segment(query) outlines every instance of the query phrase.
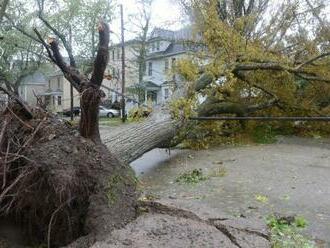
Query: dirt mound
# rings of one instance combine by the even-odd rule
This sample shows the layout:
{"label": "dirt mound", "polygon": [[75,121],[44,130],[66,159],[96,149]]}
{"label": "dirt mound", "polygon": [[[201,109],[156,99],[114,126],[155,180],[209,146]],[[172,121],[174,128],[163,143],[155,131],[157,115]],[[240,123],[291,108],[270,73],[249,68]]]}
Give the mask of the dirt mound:
{"label": "dirt mound", "polygon": [[8,217],[21,226],[30,243],[47,243],[54,247],[68,244],[79,237],[85,235],[93,238],[118,227],[122,226],[135,217],[136,187],[136,181],[134,175],[129,166],[123,164],[117,159],[101,144],[97,145],[91,141],[80,136],[77,130],[67,122],[58,119],[54,116],[46,113],[39,109],[35,109],[33,113],[34,119],[29,119],[15,114],[11,111],[0,114],[0,157],[0,188],[0,214],[8,219]]}

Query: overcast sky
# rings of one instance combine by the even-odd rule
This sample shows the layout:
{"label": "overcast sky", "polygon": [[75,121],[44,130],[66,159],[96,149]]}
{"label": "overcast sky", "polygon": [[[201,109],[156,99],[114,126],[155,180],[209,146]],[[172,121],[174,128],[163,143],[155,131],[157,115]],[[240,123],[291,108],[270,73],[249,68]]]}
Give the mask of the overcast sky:
{"label": "overcast sky", "polygon": [[[181,28],[186,22],[187,18],[183,15],[180,7],[176,0],[154,0],[152,7],[152,16],[151,21],[152,27],[158,27],[167,28],[175,30]],[[129,16],[137,12],[138,11],[136,7],[135,0],[117,0],[118,4],[123,4],[124,8],[124,17],[126,29],[125,36],[126,34],[125,40],[128,40],[134,38],[135,34],[130,31],[134,29],[130,23]],[[110,25],[111,30],[115,32],[118,36],[120,33],[120,28],[119,7],[116,13],[117,18],[113,21]],[[116,35],[112,35],[111,40],[115,42],[118,42]]]}

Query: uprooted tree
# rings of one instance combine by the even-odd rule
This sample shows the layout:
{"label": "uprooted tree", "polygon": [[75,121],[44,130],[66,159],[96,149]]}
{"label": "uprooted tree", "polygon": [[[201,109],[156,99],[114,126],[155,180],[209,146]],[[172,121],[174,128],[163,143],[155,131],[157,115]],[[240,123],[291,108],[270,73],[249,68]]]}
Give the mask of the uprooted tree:
{"label": "uprooted tree", "polygon": [[[30,109],[15,93],[5,88],[1,89],[10,96],[10,102],[1,115],[1,128],[0,137],[2,178],[1,205],[1,213],[8,217],[15,218],[36,241],[47,241],[55,246],[67,244],[82,235],[95,232],[99,235],[104,231],[131,220],[135,215],[135,208],[134,204],[136,197],[134,176],[129,167],[108,152],[107,148],[101,144],[98,127],[98,108],[100,100],[103,94],[100,88],[108,57],[109,27],[101,21],[99,28],[100,39],[98,52],[95,60],[93,73],[90,79],[82,75],[72,66],[67,65],[60,54],[57,40],[49,40],[49,44],[44,43],[53,62],[57,64],[66,77],[81,94],[81,105],[82,111],[79,132],[40,109]],[[37,35],[41,38],[40,34],[36,31]]]}
{"label": "uprooted tree", "polygon": [[[59,48],[59,40],[51,37],[46,43],[41,33],[35,29],[36,39],[46,50],[49,57],[62,71],[67,80],[74,86],[81,95],[81,105],[82,113],[78,131],[68,123],[60,120],[40,108],[30,108],[11,89],[1,88],[10,98],[9,104],[1,114],[0,147],[1,156],[0,165],[2,187],[0,197],[0,210],[2,215],[17,220],[36,241],[47,242],[53,246],[65,245],[84,235],[78,247],[87,246],[114,228],[119,227],[136,217],[136,181],[133,173],[127,164],[152,149],[158,147],[168,147],[171,141],[181,128],[189,124],[189,115],[193,113],[190,106],[196,97],[194,92],[201,92],[209,98],[194,110],[198,115],[234,114],[245,115],[267,110],[280,114],[296,113],[308,115],[328,113],[328,104],[324,102],[318,94],[316,98],[309,96],[316,92],[322,92],[329,97],[329,74],[327,70],[329,52],[315,48],[312,53],[307,51],[297,54],[298,60],[292,60],[290,54],[285,52],[275,53],[274,50],[279,48],[246,36],[246,32],[238,32],[244,25],[251,22],[243,16],[235,21],[238,31],[220,17],[217,6],[211,4],[198,9],[196,15],[205,45],[212,56],[208,55],[209,64],[203,68],[203,75],[199,77],[199,71],[191,64],[184,64],[182,73],[191,83],[179,84],[172,98],[172,104],[162,106],[143,122],[126,128],[121,132],[104,139],[107,149],[101,142],[98,125],[98,106],[104,94],[100,89],[108,57],[109,27],[102,21],[99,26],[99,44],[93,70],[90,78],[79,72],[70,47],[63,36],[40,14],[41,19],[61,40],[69,55],[70,65],[64,61]],[[242,92],[253,92],[250,98],[242,97]],[[302,81],[303,87],[296,86],[297,79]],[[225,83],[219,85],[219,78],[223,78]],[[317,37],[324,45],[324,37]],[[306,102],[297,102],[305,98]]]}

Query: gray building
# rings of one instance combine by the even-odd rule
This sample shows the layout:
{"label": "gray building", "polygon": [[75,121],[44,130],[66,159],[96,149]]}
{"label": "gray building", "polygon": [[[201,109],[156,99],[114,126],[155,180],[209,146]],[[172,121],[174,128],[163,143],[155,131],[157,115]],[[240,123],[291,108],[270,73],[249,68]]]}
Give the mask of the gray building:
{"label": "gray building", "polygon": [[186,58],[190,55],[198,50],[198,48],[193,40],[192,32],[190,28],[186,28],[175,31],[168,30],[159,28],[155,28],[152,32],[148,41],[148,50],[146,62],[146,73],[144,77],[142,88],[144,88],[145,93],[144,102],[151,102],[154,104],[160,104],[166,102],[169,98],[178,84],[181,80],[180,76],[176,74],[175,69],[178,60]]}

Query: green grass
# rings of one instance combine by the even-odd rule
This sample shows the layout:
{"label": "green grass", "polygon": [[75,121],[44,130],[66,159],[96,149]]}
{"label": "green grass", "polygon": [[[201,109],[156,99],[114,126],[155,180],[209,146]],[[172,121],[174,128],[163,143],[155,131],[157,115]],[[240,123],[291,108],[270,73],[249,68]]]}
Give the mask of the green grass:
{"label": "green grass", "polygon": [[208,177],[203,175],[202,169],[194,169],[194,170],[187,172],[181,174],[176,180],[176,182],[188,184],[195,184],[201,181],[208,179]]}
{"label": "green grass", "polygon": [[309,240],[309,239],[301,234],[302,229],[306,227],[308,223],[307,222],[304,217],[279,218],[272,215],[267,218],[267,224],[270,229],[271,233],[271,240],[272,248],[314,248],[316,247],[313,241]]}
{"label": "green grass", "polygon": [[252,135],[254,142],[262,144],[270,144],[276,142],[276,134],[275,132],[270,125],[262,125],[255,127],[255,128],[252,133]]}
{"label": "green grass", "polygon": [[115,126],[119,126],[123,124],[124,124],[120,118],[112,118],[104,117],[100,117],[99,119],[99,123],[100,125]]}

